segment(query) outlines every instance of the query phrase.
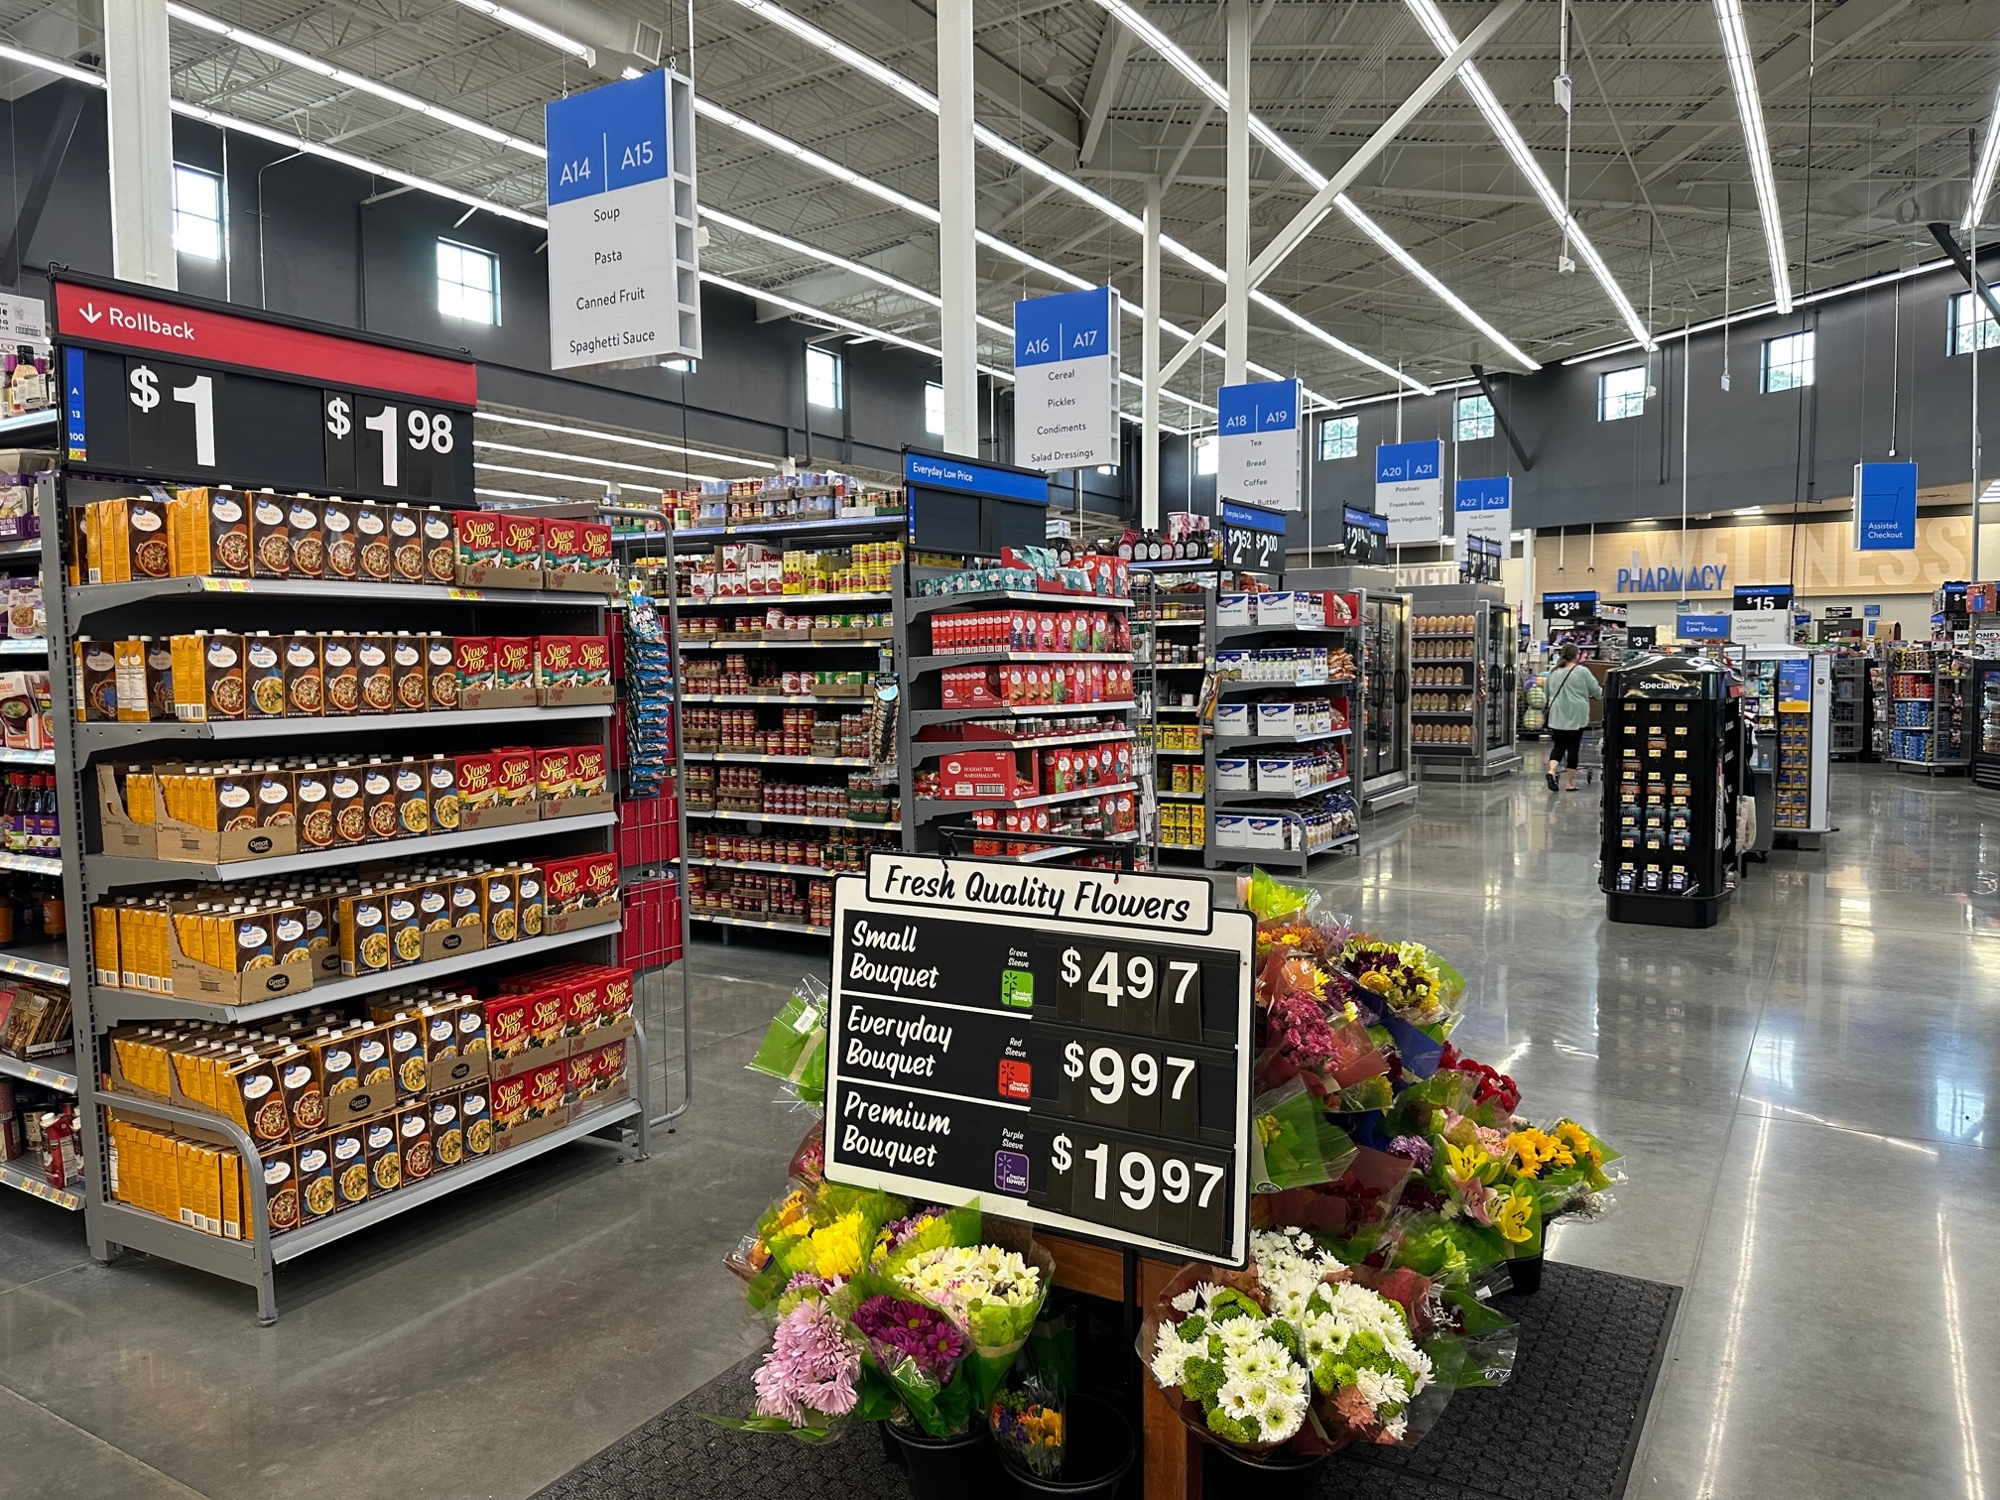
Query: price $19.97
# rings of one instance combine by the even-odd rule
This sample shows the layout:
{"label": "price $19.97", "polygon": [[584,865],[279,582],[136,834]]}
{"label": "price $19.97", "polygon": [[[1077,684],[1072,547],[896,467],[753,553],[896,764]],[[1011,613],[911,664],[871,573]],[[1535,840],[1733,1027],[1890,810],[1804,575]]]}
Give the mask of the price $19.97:
{"label": "price $19.97", "polygon": [[1112,1203],[1114,1190],[1110,1181],[1113,1152],[1117,1152],[1115,1201],[1134,1214],[1147,1212],[1157,1201],[1178,1206],[1192,1201],[1198,1209],[1206,1209],[1227,1175],[1222,1167],[1206,1163],[1191,1163],[1177,1156],[1158,1157],[1140,1148],[1119,1148],[1103,1141],[1080,1151],[1069,1133],[1058,1133],[1052,1138],[1051,1173],[1067,1173],[1079,1160],[1090,1169],[1078,1180],[1070,1211],[1079,1217],[1089,1217],[1090,1199],[1103,1206]]}

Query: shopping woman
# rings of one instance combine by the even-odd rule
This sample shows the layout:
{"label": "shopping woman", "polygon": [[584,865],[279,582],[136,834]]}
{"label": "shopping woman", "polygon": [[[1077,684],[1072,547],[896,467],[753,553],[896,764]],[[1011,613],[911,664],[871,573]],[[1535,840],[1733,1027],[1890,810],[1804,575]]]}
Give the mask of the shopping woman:
{"label": "shopping woman", "polygon": [[1560,664],[1546,675],[1543,684],[1547,700],[1547,721],[1551,734],[1552,746],[1544,777],[1549,790],[1558,790],[1558,768],[1567,767],[1566,790],[1575,791],[1582,734],[1590,719],[1590,699],[1603,697],[1602,688],[1593,673],[1579,664],[1576,644],[1565,643],[1560,650]]}

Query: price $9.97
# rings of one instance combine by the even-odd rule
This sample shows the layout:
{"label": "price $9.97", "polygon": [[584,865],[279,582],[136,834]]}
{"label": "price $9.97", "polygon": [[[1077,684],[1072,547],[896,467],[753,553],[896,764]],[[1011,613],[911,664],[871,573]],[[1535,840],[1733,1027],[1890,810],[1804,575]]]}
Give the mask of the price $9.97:
{"label": "price $9.97", "polygon": [[1227,1170],[1219,1163],[1146,1146],[1111,1142],[1082,1131],[1056,1133],[1051,1140],[1048,1178],[1051,1206],[1079,1219],[1096,1221],[1111,1227],[1219,1253],[1226,1249],[1229,1196],[1225,1188]]}

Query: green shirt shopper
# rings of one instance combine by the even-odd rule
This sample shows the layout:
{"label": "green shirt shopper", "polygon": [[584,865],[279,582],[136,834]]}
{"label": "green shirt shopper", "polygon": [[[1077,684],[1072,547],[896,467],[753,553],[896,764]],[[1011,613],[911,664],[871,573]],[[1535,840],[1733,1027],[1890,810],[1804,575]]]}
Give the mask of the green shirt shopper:
{"label": "green shirt shopper", "polygon": [[1566,789],[1575,791],[1582,732],[1590,721],[1590,699],[1602,699],[1602,688],[1592,671],[1578,663],[1578,649],[1573,643],[1565,643],[1560,650],[1560,664],[1546,675],[1543,685],[1547,701],[1547,722],[1551,732],[1551,751],[1544,776],[1549,790],[1558,790],[1558,769],[1567,765]]}

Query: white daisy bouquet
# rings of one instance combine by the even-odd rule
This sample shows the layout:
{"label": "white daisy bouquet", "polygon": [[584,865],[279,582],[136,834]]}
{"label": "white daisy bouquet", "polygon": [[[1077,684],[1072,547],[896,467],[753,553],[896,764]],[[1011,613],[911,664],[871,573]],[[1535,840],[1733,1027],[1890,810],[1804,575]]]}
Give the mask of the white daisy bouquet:
{"label": "white daisy bouquet", "polygon": [[1181,1317],[1158,1322],[1150,1362],[1151,1373],[1164,1391],[1181,1398],[1184,1419],[1198,1414],[1205,1430],[1228,1445],[1266,1451],[1292,1439],[1304,1427],[1312,1399],[1312,1383],[1285,1338],[1289,1331],[1272,1319],[1247,1291],[1203,1282],[1175,1296],[1170,1305]]}
{"label": "white daisy bouquet", "polygon": [[989,1405],[1034,1326],[1054,1281],[1054,1262],[1046,1249],[1030,1241],[1022,1252],[989,1243],[936,1247],[908,1258],[891,1274],[898,1287],[944,1312],[965,1334],[970,1347],[963,1371],[977,1411]]}

